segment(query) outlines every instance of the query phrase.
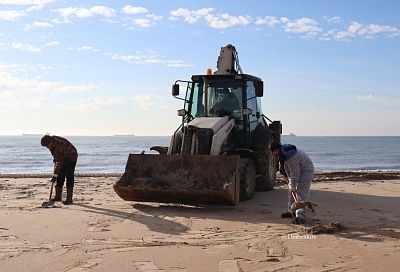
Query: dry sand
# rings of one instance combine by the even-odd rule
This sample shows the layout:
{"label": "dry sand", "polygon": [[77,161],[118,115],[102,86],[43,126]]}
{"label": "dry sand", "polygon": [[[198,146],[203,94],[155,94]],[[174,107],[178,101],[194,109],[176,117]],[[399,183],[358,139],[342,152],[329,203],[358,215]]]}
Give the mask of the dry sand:
{"label": "dry sand", "polygon": [[[48,199],[50,185],[44,178],[12,177],[0,176],[0,271],[208,271],[234,272],[243,271],[399,271],[400,237],[400,177],[383,174],[371,177],[365,176],[357,179],[346,173],[323,173],[316,176],[310,199],[318,205],[316,215],[312,214],[304,227],[291,224],[289,219],[280,219],[280,213],[285,211],[287,194],[284,186],[278,186],[273,192],[258,192],[252,200],[240,203],[238,207],[216,206],[194,206],[128,202],[121,200],[111,188],[119,177],[77,177],[76,182],[74,205],[48,209],[41,208],[42,202]],[[331,234],[312,234],[318,224],[326,225],[331,222],[339,222],[344,228]]]}

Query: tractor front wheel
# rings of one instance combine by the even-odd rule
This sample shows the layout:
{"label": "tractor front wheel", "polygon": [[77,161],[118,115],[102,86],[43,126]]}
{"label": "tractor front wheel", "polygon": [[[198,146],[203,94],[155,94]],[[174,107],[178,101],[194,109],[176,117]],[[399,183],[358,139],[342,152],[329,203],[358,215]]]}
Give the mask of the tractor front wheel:
{"label": "tractor front wheel", "polygon": [[243,158],[241,158],[240,161],[239,173],[240,179],[240,199],[241,201],[250,199],[254,196],[255,188],[256,182],[255,184],[256,174],[255,167],[253,161],[249,159]]}

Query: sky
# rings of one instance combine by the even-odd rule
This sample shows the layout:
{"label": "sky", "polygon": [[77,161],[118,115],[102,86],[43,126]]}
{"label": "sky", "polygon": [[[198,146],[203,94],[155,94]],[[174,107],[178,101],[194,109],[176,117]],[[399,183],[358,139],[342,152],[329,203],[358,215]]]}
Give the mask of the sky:
{"label": "sky", "polygon": [[58,135],[102,135],[131,134],[147,136],[171,135],[182,121],[175,112],[184,105],[171,95],[171,85],[177,80],[190,80],[192,74],[205,74],[208,67],[215,70],[220,48],[230,43],[236,47],[243,72],[262,78],[264,82],[263,113],[272,120],[281,120],[284,134],[292,133],[303,136],[400,136],[400,2],[385,0],[332,0],[194,1],[149,1],[68,1],[46,0],[0,0],[0,135],[20,135],[24,133],[47,133]]}

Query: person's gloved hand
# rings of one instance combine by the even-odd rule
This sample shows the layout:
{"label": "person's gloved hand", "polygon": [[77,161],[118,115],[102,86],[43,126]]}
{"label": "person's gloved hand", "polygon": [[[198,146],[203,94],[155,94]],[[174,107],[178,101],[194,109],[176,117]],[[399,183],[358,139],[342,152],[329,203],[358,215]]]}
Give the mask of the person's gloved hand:
{"label": "person's gloved hand", "polygon": [[57,181],[57,176],[53,176],[51,179],[52,184],[53,183]]}
{"label": "person's gloved hand", "polygon": [[285,183],[289,184],[289,177],[288,176],[284,176],[284,179]]}

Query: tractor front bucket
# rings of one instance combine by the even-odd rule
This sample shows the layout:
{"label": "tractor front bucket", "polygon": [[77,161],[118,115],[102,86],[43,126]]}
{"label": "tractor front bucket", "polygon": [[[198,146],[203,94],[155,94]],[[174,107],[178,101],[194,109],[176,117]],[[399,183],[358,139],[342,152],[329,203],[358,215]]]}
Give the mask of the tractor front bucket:
{"label": "tractor front bucket", "polygon": [[114,185],[115,192],[123,199],[129,201],[193,204],[210,204],[237,205],[239,201],[240,189],[240,178],[238,174],[239,160],[239,156],[221,156],[199,155],[167,155],[145,154],[130,154],[128,160],[124,173],[120,180]]}

